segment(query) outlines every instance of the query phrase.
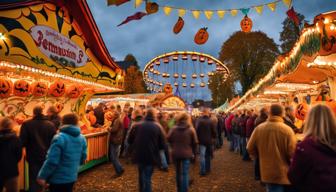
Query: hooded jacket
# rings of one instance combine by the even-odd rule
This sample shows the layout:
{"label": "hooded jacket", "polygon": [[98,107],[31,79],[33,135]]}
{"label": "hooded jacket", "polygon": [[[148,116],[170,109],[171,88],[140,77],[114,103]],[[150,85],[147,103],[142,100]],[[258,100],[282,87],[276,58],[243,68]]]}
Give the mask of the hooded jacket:
{"label": "hooded jacket", "polygon": [[77,179],[78,170],[80,165],[83,164],[87,156],[87,145],[85,137],[81,135],[80,130],[77,126],[71,125],[64,125],[60,130],[60,132],[53,138],[52,143],[48,152],[46,160],[43,165],[38,175],[38,178],[47,180],[50,184],[61,184],[75,182]]}
{"label": "hooded jacket", "polygon": [[295,153],[291,164],[288,173],[288,177],[292,184],[301,192],[327,192],[336,191],[336,151],[330,148],[316,140],[310,137],[307,137],[301,142],[297,145]]}
{"label": "hooded jacket", "polygon": [[18,163],[20,160],[22,156],[22,150],[19,139],[16,135],[16,133],[10,130],[4,130],[0,132],[0,180],[2,181],[18,176],[19,172],[18,171]]}
{"label": "hooded jacket", "polygon": [[209,116],[203,116],[198,119],[196,130],[200,145],[206,145],[204,146],[211,145],[215,142],[213,142],[217,137],[216,132],[216,128]]}
{"label": "hooded jacket", "polygon": [[193,154],[193,151],[195,151],[198,142],[196,133],[194,129],[188,125],[184,123],[181,123],[174,127],[169,133],[167,139],[168,141],[171,145],[172,151],[172,155],[174,159],[187,159],[192,158]]}

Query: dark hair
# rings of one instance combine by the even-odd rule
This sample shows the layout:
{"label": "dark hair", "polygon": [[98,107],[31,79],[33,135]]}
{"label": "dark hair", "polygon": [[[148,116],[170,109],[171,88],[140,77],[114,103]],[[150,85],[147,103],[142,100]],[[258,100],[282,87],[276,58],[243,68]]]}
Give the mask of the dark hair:
{"label": "dark hair", "polygon": [[64,115],[62,119],[62,124],[64,125],[68,124],[66,125],[77,125],[79,120],[78,116],[74,113],[70,113],[65,115]]}
{"label": "dark hair", "polygon": [[151,108],[147,109],[146,112],[145,119],[154,119],[155,121],[156,117],[156,113],[155,109]]}
{"label": "dark hair", "polygon": [[36,116],[42,116],[43,114],[43,110],[42,106],[38,106],[40,105],[36,106],[33,108],[33,115]]}
{"label": "dark hair", "polygon": [[283,116],[283,113],[284,111],[282,106],[278,104],[272,104],[270,108],[270,114],[273,116]]}

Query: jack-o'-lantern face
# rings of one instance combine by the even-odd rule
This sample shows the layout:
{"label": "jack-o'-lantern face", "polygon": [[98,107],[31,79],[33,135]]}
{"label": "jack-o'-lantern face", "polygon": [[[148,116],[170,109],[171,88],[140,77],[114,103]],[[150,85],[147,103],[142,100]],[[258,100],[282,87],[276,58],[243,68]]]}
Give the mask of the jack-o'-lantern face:
{"label": "jack-o'-lantern face", "polygon": [[0,79],[0,98],[2,98],[9,97],[12,92],[13,88],[13,85],[11,81],[6,79]]}
{"label": "jack-o'-lantern face", "polygon": [[77,85],[71,85],[71,86],[67,88],[67,96],[71,98],[78,98],[80,96],[82,89],[82,87]]}
{"label": "jack-o'-lantern face", "polygon": [[166,94],[171,94],[173,90],[172,91],[172,87],[171,84],[167,83],[168,84],[165,84],[163,88],[163,92]]}
{"label": "jack-o'-lantern face", "polygon": [[49,88],[49,94],[50,96],[59,97],[63,96],[65,93],[65,84],[61,81],[57,81],[53,83]]}
{"label": "jack-o'-lantern face", "polygon": [[306,116],[306,115],[308,112],[308,105],[305,103],[299,103],[301,104],[297,105],[295,113],[295,117],[300,120],[304,120]]}
{"label": "jack-o'-lantern face", "polygon": [[245,16],[241,21],[240,23],[242,31],[245,32],[251,32],[251,31],[253,24],[251,19],[246,15]]}
{"label": "jack-o'-lantern face", "polygon": [[31,87],[29,83],[27,81],[23,80],[17,80],[14,84],[14,88],[13,92],[15,96],[26,97],[29,95],[30,95],[31,91]]}
{"label": "jack-o'-lantern face", "polygon": [[56,102],[54,106],[56,107],[58,113],[62,111],[64,107],[65,106],[61,103],[57,102],[57,104]]}
{"label": "jack-o'-lantern face", "polygon": [[48,85],[46,83],[42,82],[37,82],[33,84],[32,92],[33,96],[38,97],[42,97],[46,95],[48,91]]}
{"label": "jack-o'-lantern face", "polygon": [[207,27],[206,27],[199,29],[194,38],[194,42],[199,45],[201,45],[207,42],[207,41],[209,37],[209,33],[207,31]]}

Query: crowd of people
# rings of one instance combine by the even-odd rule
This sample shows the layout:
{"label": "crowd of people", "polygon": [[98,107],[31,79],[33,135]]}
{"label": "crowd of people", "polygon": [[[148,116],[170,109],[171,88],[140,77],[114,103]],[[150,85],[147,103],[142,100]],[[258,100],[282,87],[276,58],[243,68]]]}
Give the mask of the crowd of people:
{"label": "crowd of people", "polygon": [[[255,169],[255,179],[260,181],[266,188],[266,192],[325,192],[336,191],[336,120],[332,111],[326,105],[316,105],[310,111],[302,127],[295,127],[294,110],[290,107],[284,108],[280,105],[274,104],[267,108],[263,108],[258,112],[254,110],[246,110],[223,114],[211,113],[208,108],[204,108],[201,115],[197,117],[184,112],[160,112],[153,108],[132,108],[128,103],[123,106],[106,105],[102,103],[95,108],[89,106],[86,113],[94,116],[94,127],[101,127],[109,132],[109,159],[115,170],[115,177],[119,177],[126,173],[122,163],[131,161],[137,165],[138,173],[139,192],[152,192],[151,179],[156,166],[163,171],[169,171],[169,164],[174,164],[176,175],[176,187],[178,192],[187,192],[192,181],[193,174],[189,174],[191,167],[199,166],[199,175],[203,177],[211,173],[211,163],[215,150],[222,148],[225,136],[228,141],[228,150],[234,153],[240,154],[243,161],[254,161]],[[5,117],[0,120],[0,192],[4,188],[8,191],[18,191],[18,170],[17,163],[21,160],[23,146],[26,150],[26,156],[29,166],[29,191],[42,191],[48,187],[50,191],[72,191],[77,177],[79,166],[85,162],[87,149],[85,137],[81,133],[78,124],[78,117],[74,114],[66,114],[61,118],[51,106],[44,115],[42,106],[36,106],[33,110],[33,117],[22,124],[19,136],[13,131],[14,123],[11,119]],[[302,133],[305,137],[298,141],[297,133]],[[125,157],[125,161],[119,159]]]}

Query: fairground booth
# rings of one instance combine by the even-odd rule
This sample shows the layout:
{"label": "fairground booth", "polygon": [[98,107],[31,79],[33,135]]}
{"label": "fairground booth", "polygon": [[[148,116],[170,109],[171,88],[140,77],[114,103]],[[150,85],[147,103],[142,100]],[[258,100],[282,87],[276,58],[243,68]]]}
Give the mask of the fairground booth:
{"label": "fairground booth", "polygon": [[284,105],[292,105],[295,110],[295,115],[297,119],[297,126],[301,126],[309,109],[309,107],[317,103],[324,103],[330,107],[336,113],[336,81],[335,77],[336,73],[336,11],[325,13],[316,16],[312,25],[306,25],[302,31],[298,40],[290,52],[277,58],[273,66],[267,75],[263,78],[232,106],[226,112],[243,109],[258,109],[274,103],[280,103]]}
{"label": "fairground booth", "polygon": [[[86,164],[81,167],[81,171],[107,159],[107,134],[104,130],[91,128],[85,116],[85,107],[88,101],[95,93],[108,92],[118,92],[123,91],[124,71],[119,68],[110,56],[87,4],[85,0],[74,0],[68,1],[58,0],[36,1],[13,1],[1,0],[0,5],[0,115],[13,118],[18,124],[18,131],[23,121],[32,116],[32,110],[35,105],[42,105],[46,109],[52,105],[56,106],[61,115],[71,112],[77,113],[80,117],[82,131],[86,136],[88,144],[88,156]],[[24,156],[20,164],[20,189],[28,190],[27,169]]]}

